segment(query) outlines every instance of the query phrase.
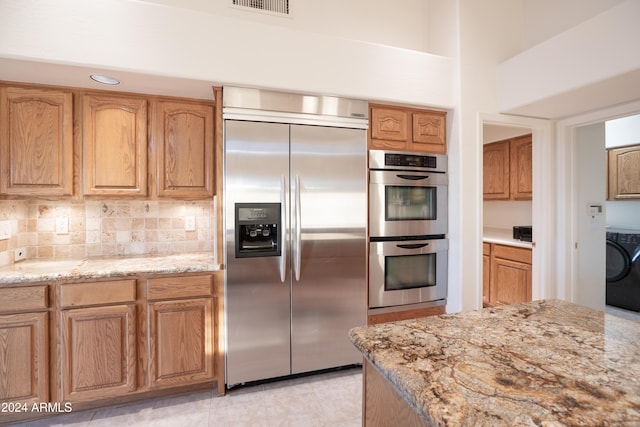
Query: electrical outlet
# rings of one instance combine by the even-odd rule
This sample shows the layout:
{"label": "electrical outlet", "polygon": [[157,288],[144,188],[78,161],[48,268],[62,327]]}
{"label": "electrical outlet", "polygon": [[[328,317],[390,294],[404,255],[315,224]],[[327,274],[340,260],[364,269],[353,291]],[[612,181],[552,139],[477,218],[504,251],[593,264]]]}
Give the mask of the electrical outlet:
{"label": "electrical outlet", "polygon": [[26,259],[26,248],[16,248],[14,252],[14,260],[15,262],[20,261]]}
{"label": "electrical outlet", "polygon": [[55,221],[55,233],[58,234],[68,234],[69,232],[69,225],[68,218],[66,217],[57,217]]}
{"label": "electrical outlet", "polygon": [[191,215],[189,215],[185,217],[185,231],[194,231],[196,230],[195,217]]}
{"label": "electrical outlet", "polygon": [[10,238],[11,236],[11,226],[10,221],[0,221],[0,240],[6,240]]}

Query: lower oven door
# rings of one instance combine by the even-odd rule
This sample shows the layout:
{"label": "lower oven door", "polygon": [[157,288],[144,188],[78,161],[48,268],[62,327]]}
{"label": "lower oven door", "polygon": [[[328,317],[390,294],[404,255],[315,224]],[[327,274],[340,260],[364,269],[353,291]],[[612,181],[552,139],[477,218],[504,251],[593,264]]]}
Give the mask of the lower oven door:
{"label": "lower oven door", "polygon": [[445,299],[447,295],[448,249],[448,239],[370,242],[369,279],[369,308],[376,308],[418,303]]}

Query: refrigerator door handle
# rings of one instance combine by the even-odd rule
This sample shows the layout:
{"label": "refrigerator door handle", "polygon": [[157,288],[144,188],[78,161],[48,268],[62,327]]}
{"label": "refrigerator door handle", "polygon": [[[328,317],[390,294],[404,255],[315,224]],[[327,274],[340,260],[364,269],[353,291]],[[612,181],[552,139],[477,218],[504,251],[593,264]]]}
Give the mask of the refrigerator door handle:
{"label": "refrigerator door handle", "polygon": [[296,281],[300,281],[301,253],[301,223],[300,184],[300,179],[299,175],[296,175],[295,197],[296,211],[296,246],[295,273],[295,277]]}
{"label": "refrigerator door handle", "polygon": [[281,282],[284,283],[286,278],[286,256],[287,252],[286,241],[287,217],[286,200],[286,180],[284,175],[281,175],[281,189],[280,193],[281,209],[281,226],[280,235],[281,253],[280,266],[279,264]]}

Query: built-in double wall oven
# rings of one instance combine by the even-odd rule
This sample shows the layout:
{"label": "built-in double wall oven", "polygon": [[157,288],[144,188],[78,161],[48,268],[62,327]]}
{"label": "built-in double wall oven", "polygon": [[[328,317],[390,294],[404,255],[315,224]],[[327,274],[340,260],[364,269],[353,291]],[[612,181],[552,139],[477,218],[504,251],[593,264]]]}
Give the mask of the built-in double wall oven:
{"label": "built-in double wall oven", "polygon": [[447,295],[448,245],[446,237],[447,229],[448,184],[446,155],[435,155],[375,150],[369,150],[369,236],[369,309],[384,309],[398,306],[433,302],[445,303]]}

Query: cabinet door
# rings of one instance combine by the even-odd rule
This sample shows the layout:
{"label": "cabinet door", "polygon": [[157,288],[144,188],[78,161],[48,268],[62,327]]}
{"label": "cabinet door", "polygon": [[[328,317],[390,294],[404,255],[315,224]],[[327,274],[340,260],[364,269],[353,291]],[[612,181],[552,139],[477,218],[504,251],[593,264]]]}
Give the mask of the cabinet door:
{"label": "cabinet door", "polygon": [[85,95],[83,99],[83,182],[85,195],[147,195],[147,101],[143,99],[101,95]]}
{"label": "cabinet door", "polygon": [[493,257],[491,264],[491,285],[490,296],[492,304],[511,304],[529,301],[532,299],[531,290],[531,265],[515,261]]}
{"label": "cabinet door", "polygon": [[62,395],[65,401],[79,402],[125,395],[136,390],[136,310],[134,304],[121,305],[64,310],[61,314]]}
{"label": "cabinet door", "polygon": [[510,154],[510,149],[509,140],[493,143],[485,144],[483,148],[483,198],[486,200],[508,200],[510,197],[510,178]]}
{"label": "cabinet door", "polygon": [[0,193],[16,195],[39,196],[63,196],[72,194],[73,168],[73,130],[72,93],[53,90],[7,87],[1,87],[0,92]]}
{"label": "cabinet door", "polygon": [[47,339],[48,321],[48,312],[31,313],[0,315],[0,374],[0,402],[40,403],[49,401],[48,360],[48,354],[49,348]]}
{"label": "cabinet door", "polygon": [[408,147],[410,151],[428,152],[442,154],[446,153],[446,112],[428,111],[430,112],[414,112],[412,115],[412,141]]}
{"label": "cabinet door", "polygon": [[149,388],[159,388],[193,383],[211,380],[215,379],[214,362],[214,356],[213,298],[201,298],[188,300],[153,302],[148,304],[149,382]]}
{"label": "cabinet door", "polygon": [[154,110],[154,125],[152,139],[157,155],[157,171],[158,195],[182,198],[211,198],[214,193],[214,110],[212,105],[179,102],[159,101]]}
{"label": "cabinet door", "polygon": [[608,199],[612,200],[633,199],[640,199],[640,145],[635,145],[607,150],[608,160]]}
{"label": "cabinet door", "polygon": [[370,131],[371,139],[369,148],[378,149],[406,150],[409,136],[409,129],[408,125],[409,115],[408,111],[404,109],[400,109],[377,107],[371,107],[370,112]]}
{"label": "cabinet door", "polygon": [[518,200],[532,200],[532,135],[525,135],[525,136],[512,139],[510,146],[510,185],[511,199]]}
{"label": "cabinet door", "polygon": [[483,243],[483,287],[482,298],[483,306],[490,305],[490,282],[491,260],[490,256],[491,254],[491,243]]}

